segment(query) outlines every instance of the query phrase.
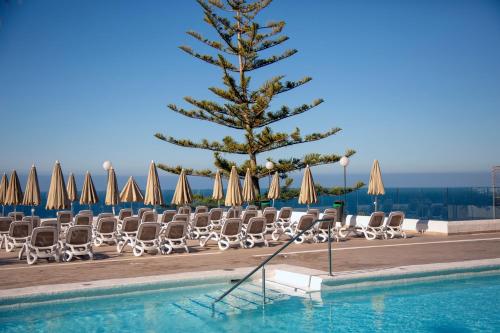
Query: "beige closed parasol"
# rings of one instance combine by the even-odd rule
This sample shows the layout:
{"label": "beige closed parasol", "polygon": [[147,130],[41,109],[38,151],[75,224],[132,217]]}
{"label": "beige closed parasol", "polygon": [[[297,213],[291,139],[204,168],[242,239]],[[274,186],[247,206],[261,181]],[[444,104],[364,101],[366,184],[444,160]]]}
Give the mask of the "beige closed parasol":
{"label": "beige closed parasol", "polygon": [[50,183],[49,190],[47,197],[46,209],[55,209],[59,210],[68,208],[69,204],[69,201],[64,179],[59,161],[56,161],[53,170]]}
{"label": "beige closed parasol", "polygon": [[8,182],[7,175],[4,173],[1,179],[0,184],[0,203],[2,206],[2,215],[3,217],[5,213],[6,197],[8,186]]}
{"label": "beige closed parasol", "polygon": [[252,202],[256,200],[255,191],[253,184],[252,177],[251,173],[249,168],[247,168],[244,180],[243,189],[243,200],[247,202],[248,203]]}
{"label": "beige closed parasol", "polygon": [[378,196],[380,195],[384,195],[385,193],[384,184],[383,184],[381,172],[378,160],[374,160],[370,174],[370,177],[368,189],[368,194],[371,195],[375,196],[375,201],[374,203],[375,209],[376,212],[378,208]]}
{"label": "beige closed parasol", "polygon": [[151,161],[147,179],[145,195],[144,204],[147,205],[153,205],[153,209],[155,211],[156,205],[165,205],[164,201],[159,180],[157,170],[154,161]]}
{"label": "beige closed parasol", "polygon": [[305,169],[304,175],[302,180],[300,192],[298,200],[298,204],[306,204],[308,208],[310,204],[317,202],[317,196],[311,171],[308,164]]}
{"label": "beige closed parasol", "polygon": [[79,202],[80,202],[81,205],[85,205],[85,204],[89,206],[89,210],[91,209],[91,205],[95,204],[99,202],[99,199],[95,189],[93,181],[90,172],[87,171],[85,177]]}
{"label": "beige closed parasol", "polygon": [[107,184],[105,200],[105,204],[109,206],[109,205],[113,207],[112,208],[113,215],[117,215],[115,213],[115,205],[119,204],[120,200],[118,191],[116,175],[113,167],[111,167],[108,172],[108,180]]}
{"label": "beige closed parasol", "polygon": [[126,202],[131,204],[131,210],[133,209],[132,204],[135,202],[143,202],[144,198],[142,193],[139,187],[132,176],[131,175],[128,180],[121,192],[120,195],[120,201],[122,202]]}
{"label": "beige closed parasol", "polygon": [[73,203],[78,201],[79,199],[76,184],[75,178],[72,172],[71,174],[70,172],[67,185],[67,189],[68,199],[70,201],[71,209],[72,214],[73,212]]}
{"label": "beige closed parasol", "polygon": [[34,206],[39,206],[41,203],[39,184],[37,174],[36,167],[33,165],[31,168],[27,181],[23,198],[22,204],[26,206],[31,206],[31,215],[33,218],[35,210]]}
{"label": "beige closed parasol", "polygon": [[241,186],[238,174],[235,166],[232,166],[227,188],[225,200],[225,206],[239,206],[243,203],[243,198],[241,192]]}
{"label": "beige closed parasol", "polygon": [[279,176],[278,172],[274,172],[276,173],[274,174],[269,188],[268,195],[267,194],[268,199],[272,199],[273,201],[272,207],[273,206],[274,207],[274,201],[280,197],[280,183]]}
{"label": "beige closed parasol", "polygon": [[23,196],[18,176],[16,171],[14,170],[13,169],[9,182],[6,195],[6,205],[14,206],[14,213],[16,210],[16,206],[22,204]]}
{"label": "beige closed parasol", "polygon": [[218,206],[219,208],[220,206],[220,201],[224,196],[222,178],[219,170],[218,169],[215,175],[213,190],[212,197],[213,200],[217,200]]}
{"label": "beige closed parasol", "polygon": [[180,174],[179,175],[178,181],[175,190],[171,203],[180,206],[189,204],[192,200],[192,194],[190,186],[187,179],[186,174],[184,169],[182,169]]}

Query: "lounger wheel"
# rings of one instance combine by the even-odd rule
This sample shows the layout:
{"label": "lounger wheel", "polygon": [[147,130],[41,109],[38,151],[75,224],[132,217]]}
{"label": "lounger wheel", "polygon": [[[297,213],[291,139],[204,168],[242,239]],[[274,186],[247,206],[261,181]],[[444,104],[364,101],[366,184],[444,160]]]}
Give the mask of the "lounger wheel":
{"label": "lounger wheel", "polygon": [[387,233],[383,233],[383,238],[386,240],[389,238]]}
{"label": "lounger wheel", "polygon": [[97,246],[101,246],[103,244],[103,240],[99,238],[95,238],[97,239],[94,239],[94,245]]}
{"label": "lounger wheel", "polygon": [[25,250],[25,245],[23,245],[18,255],[18,259],[21,260],[23,259],[23,257]]}
{"label": "lounger wheel", "polygon": [[27,255],[27,263],[30,265],[34,264],[34,262],[35,264],[38,258],[37,255],[31,252],[28,252]]}
{"label": "lounger wheel", "polygon": [[134,256],[138,256],[136,257],[142,256],[143,252],[144,254],[144,249],[141,247],[136,246],[133,248],[133,252]]}
{"label": "lounger wheel", "polygon": [[218,246],[220,250],[224,250],[223,251],[228,249],[229,247],[229,246],[228,242],[224,240],[220,240],[218,243]]}
{"label": "lounger wheel", "polygon": [[294,243],[299,244],[300,244],[304,243],[304,239],[305,240],[303,236],[298,237],[297,239],[295,239]]}
{"label": "lounger wheel", "polygon": [[71,251],[67,250],[63,252],[63,258],[62,256],[63,261],[67,262],[71,261],[73,257],[73,253]]}
{"label": "lounger wheel", "polygon": [[6,243],[6,250],[7,252],[11,252],[13,251],[15,246],[14,245],[13,243],[7,242]]}
{"label": "lounger wheel", "polygon": [[280,233],[279,232],[275,230],[271,235],[271,237],[273,240],[274,241],[278,241],[280,237]]}

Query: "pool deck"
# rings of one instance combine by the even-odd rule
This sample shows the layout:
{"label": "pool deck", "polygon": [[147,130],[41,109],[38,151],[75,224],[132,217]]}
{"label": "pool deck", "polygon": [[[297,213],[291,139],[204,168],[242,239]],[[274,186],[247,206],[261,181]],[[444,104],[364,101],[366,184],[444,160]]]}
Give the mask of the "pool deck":
{"label": "pool deck", "polygon": [[[229,272],[234,268],[255,267],[266,257],[276,251],[283,242],[271,242],[269,247],[258,247],[251,249],[232,249],[225,251],[220,251],[214,242],[210,242],[206,248],[199,248],[198,243],[190,240],[191,253],[187,254],[181,252],[169,255],[154,255],[146,254],[141,257],[134,257],[129,248],[125,253],[118,255],[114,246],[106,246],[95,248],[95,260],[75,260],[69,263],[58,263],[42,260],[34,266],[28,266],[25,260],[21,261],[17,260],[17,252],[7,253],[2,249],[0,253],[0,290],[37,286],[73,283],[122,278],[147,277],[169,274],[191,272],[204,272],[216,270],[225,270]],[[382,269],[401,266],[456,262],[472,260],[500,258],[500,233],[486,233],[449,236],[427,234],[413,234],[407,239],[378,240],[370,241],[354,237],[339,243],[333,243],[333,267],[334,273],[359,270]],[[328,272],[328,261],[327,244],[308,244],[294,244],[273,260],[271,264],[285,264],[299,266]]]}

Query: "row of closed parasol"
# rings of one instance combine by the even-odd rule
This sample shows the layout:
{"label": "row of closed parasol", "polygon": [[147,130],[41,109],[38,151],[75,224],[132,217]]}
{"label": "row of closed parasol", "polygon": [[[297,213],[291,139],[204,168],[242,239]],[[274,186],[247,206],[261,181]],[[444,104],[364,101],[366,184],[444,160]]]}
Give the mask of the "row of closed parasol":
{"label": "row of closed parasol", "polygon": [[[160,206],[165,205],[155,163],[151,161],[147,181],[145,198],[134,179],[130,177],[119,196],[114,168],[110,168],[108,175],[105,204],[113,207],[121,202],[129,203],[142,202],[147,205]],[[36,167],[33,165],[29,174],[24,194],[22,192],[18,176],[14,169],[8,182],[5,173],[0,182],[0,201],[3,216],[4,205],[11,205],[15,207],[19,205],[31,206],[33,215],[34,207],[40,205],[41,201]],[[66,187],[60,163],[56,161],[52,174],[46,205],[46,209],[67,209],[70,204],[78,200],[75,178],[71,173]],[[238,174],[235,166],[233,166],[230,173],[225,201],[225,206],[240,206],[244,202],[252,202],[256,200],[250,169],[247,169],[242,190]],[[317,202],[317,196],[312,175],[309,166],[306,166],[298,199],[298,203],[309,205]],[[192,202],[192,193],[187,179],[185,170],[181,170],[172,201],[176,205],[186,205]],[[90,173],[86,172],[79,203],[89,205],[96,204],[99,200]],[[375,160],[371,172],[368,193],[377,196],[385,193],[378,161]],[[224,197],[222,181],[220,172],[216,171],[212,199],[219,201]],[[268,198],[274,200],[279,198],[280,194],[279,173],[275,172],[268,193]]]}

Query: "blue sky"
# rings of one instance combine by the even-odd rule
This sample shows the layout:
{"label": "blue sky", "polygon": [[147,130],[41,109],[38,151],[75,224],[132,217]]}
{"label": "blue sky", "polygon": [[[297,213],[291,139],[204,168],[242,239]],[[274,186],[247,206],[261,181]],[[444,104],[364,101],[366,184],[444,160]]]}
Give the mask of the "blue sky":
{"label": "blue sky", "polygon": [[[256,72],[253,81],[257,83],[278,74],[286,74],[289,80],[309,75],[313,77],[312,83],[281,96],[272,108],[286,104],[296,106],[322,96],[326,102],[310,112],[284,121],[273,129],[289,131],[300,125],[303,134],[338,126],[344,131],[323,141],[282,149],[260,158],[300,156],[309,152],[341,153],[349,147],[359,151],[351,160],[351,173],[368,174],[373,159],[379,159],[383,173],[469,173],[487,172],[493,164],[500,164],[500,4],[496,1],[275,1],[261,16],[262,21],[283,19],[288,23],[284,32],[292,38],[283,47],[299,49],[299,53],[291,58]],[[177,137],[218,139],[225,135],[241,136],[236,130],[222,129],[213,124],[189,119],[166,110],[167,103],[183,104],[182,97],[213,98],[206,87],[220,85],[221,71],[187,55],[178,49],[178,45],[189,45],[201,51],[208,51],[184,32],[191,28],[213,38],[213,33],[202,20],[202,13],[195,1],[67,1],[0,1],[0,101],[2,153],[0,172],[17,168],[20,173],[27,172],[32,163],[36,163],[40,174],[49,173],[55,160],[61,160],[64,171],[102,173],[102,160],[110,159],[120,174],[145,175],[151,160],[190,167],[212,167],[211,153],[173,146],[153,138],[154,132],[164,132]],[[316,167],[316,174],[339,176],[340,166]]]}

